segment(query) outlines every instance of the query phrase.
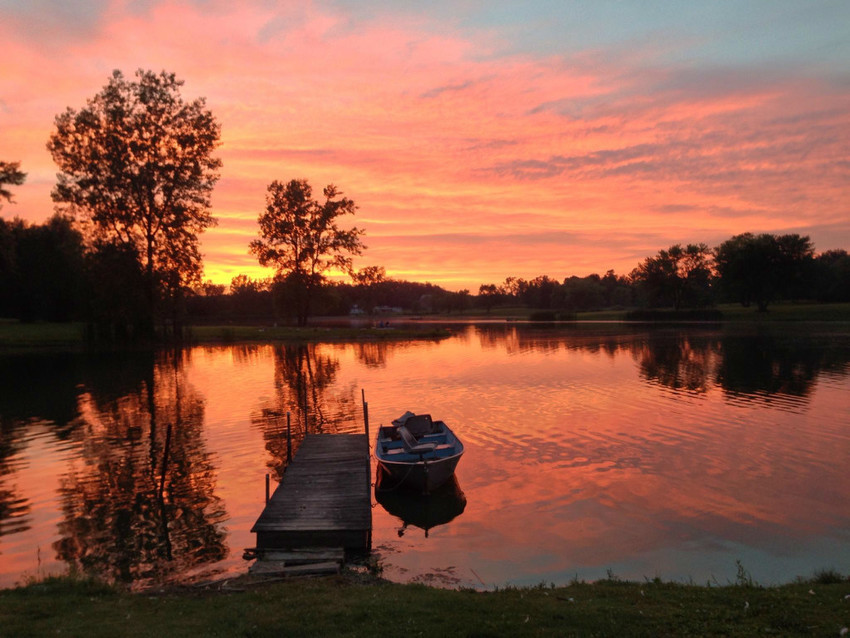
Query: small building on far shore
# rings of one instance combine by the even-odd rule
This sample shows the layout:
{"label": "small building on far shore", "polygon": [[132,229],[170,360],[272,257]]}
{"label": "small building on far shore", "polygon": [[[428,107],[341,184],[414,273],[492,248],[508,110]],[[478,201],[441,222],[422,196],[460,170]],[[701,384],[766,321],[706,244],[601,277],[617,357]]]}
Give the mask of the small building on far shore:
{"label": "small building on far shore", "polygon": [[379,315],[383,315],[396,314],[394,315],[402,314],[403,310],[401,307],[394,307],[383,305],[374,307],[372,314]]}

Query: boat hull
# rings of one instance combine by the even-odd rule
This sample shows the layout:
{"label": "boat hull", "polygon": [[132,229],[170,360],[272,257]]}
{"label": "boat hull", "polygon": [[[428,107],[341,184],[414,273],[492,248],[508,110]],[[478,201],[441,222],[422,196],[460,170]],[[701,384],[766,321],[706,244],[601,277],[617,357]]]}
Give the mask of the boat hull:
{"label": "boat hull", "polygon": [[402,485],[407,488],[427,492],[433,491],[445,483],[453,476],[461,456],[462,452],[453,456],[439,459],[418,461],[413,463],[405,462],[394,462],[378,458],[378,462],[387,475],[387,486],[396,485]]}
{"label": "boat hull", "polygon": [[432,420],[430,415],[416,415],[408,411],[401,417],[393,421],[392,426],[378,428],[375,444],[375,457],[388,479],[387,484],[399,486],[428,493],[446,483],[453,475],[464,450],[462,442],[444,422]]}

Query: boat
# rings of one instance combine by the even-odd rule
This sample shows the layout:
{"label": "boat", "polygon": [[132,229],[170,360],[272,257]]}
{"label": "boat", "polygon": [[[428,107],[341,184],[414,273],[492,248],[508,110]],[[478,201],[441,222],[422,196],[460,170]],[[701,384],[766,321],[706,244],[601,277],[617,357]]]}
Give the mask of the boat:
{"label": "boat", "polygon": [[386,473],[391,481],[397,485],[427,493],[447,482],[453,475],[464,450],[462,442],[443,421],[433,420],[429,414],[417,415],[409,411],[393,421],[390,426],[381,426],[378,430],[374,454],[379,465]]}

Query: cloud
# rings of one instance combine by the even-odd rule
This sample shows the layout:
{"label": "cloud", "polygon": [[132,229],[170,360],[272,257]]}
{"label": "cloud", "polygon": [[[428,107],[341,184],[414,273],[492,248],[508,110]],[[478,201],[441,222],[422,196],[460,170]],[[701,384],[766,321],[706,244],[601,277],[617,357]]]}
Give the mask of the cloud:
{"label": "cloud", "polygon": [[441,86],[431,89],[421,94],[422,98],[427,99],[434,98],[448,92],[459,92],[471,87],[473,84],[473,80],[468,80],[460,83]]}
{"label": "cloud", "polygon": [[[850,130],[850,84],[847,73],[826,65],[776,63],[769,55],[754,56],[753,61],[687,58],[718,36],[694,23],[681,35],[663,25],[681,18],[657,16],[635,32],[619,21],[601,42],[550,7],[535,7],[536,21],[550,18],[568,30],[530,49],[511,39],[536,29],[531,21],[511,26],[512,7],[467,3],[457,11],[410,4],[171,2],[129,3],[117,1],[84,4],[81,13],[63,18],[49,2],[1,4],[0,38],[6,59],[17,61],[0,78],[0,122],[9,159],[18,160],[33,178],[15,192],[17,203],[2,212],[42,220],[53,211],[48,191],[55,169],[44,147],[55,115],[69,106],[79,108],[104,85],[112,69],[167,68],[185,80],[184,97],[203,96],[222,125],[222,178],[213,196],[220,225],[203,236],[208,272],[238,274],[238,254],[245,272],[259,268],[246,251],[270,181],[306,177],[315,188],[334,182],[360,205],[355,222],[366,227],[369,250],[363,261],[470,288],[514,274],[527,277],[630,270],[638,260],[674,243],[708,241],[755,229],[831,228],[832,236],[847,236]],[[410,267],[409,250],[417,249],[417,268]],[[605,12],[587,9],[590,19],[600,20]],[[66,18],[68,31],[54,36]]]}
{"label": "cloud", "polygon": [[40,46],[55,48],[96,36],[105,17],[106,9],[105,3],[98,0],[80,0],[73,3],[59,2],[52,0],[29,0],[25,2],[14,0],[0,0],[0,14],[7,26],[12,28],[23,37],[39,42]]}

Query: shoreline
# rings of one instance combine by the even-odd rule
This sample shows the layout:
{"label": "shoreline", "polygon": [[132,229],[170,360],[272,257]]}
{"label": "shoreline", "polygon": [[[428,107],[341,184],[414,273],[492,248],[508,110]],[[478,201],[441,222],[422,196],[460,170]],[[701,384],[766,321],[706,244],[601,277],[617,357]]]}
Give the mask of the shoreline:
{"label": "shoreline", "polygon": [[[442,339],[454,334],[445,324],[497,323],[563,327],[583,325],[633,326],[637,325],[657,327],[710,325],[725,327],[778,325],[788,326],[812,323],[833,326],[850,325],[850,304],[778,304],[764,313],[738,306],[721,306],[722,319],[708,321],[699,321],[671,318],[670,311],[659,311],[659,319],[627,320],[625,310],[580,313],[573,319],[562,321],[536,321],[531,318],[534,312],[523,309],[498,309],[505,311],[488,314],[420,315],[391,317],[391,326],[375,327],[373,321],[355,320],[354,324],[349,317],[321,317],[306,327],[245,324],[195,324],[187,326],[188,337],[176,344],[152,344],[187,346],[214,344],[334,342],[347,341],[392,341]],[[63,348],[80,349],[88,347],[85,323],[24,323],[0,319],[0,350],[8,352]],[[122,344],[103,343],[102,347],[122,349]]]}
{"label": "shoreline", "polygon": [[394,584],[374,574],[346,571],[337,576],[301,577],[262,583],[239,577],[206,586],[174,586],[134,594],[92,579],[67,577],[46,579],[13,589],[0,590],[0,631],[1,635],[38,636],[50,633],[93,636],[302,635],[370,635],[407,636],[412,634],[458,636],[600,635],[706,635],[747,636],[759,634],[844,636],[850,623],[850,580],[830,570],[787,585],[761,587],[740,570],[737,582],[722,586],[668,583],[655,579],[642,582],[621,581],[613,577],[592,583],[576,582],[563,586],[508,587],[494,591],[450,590],[418,584]]}

